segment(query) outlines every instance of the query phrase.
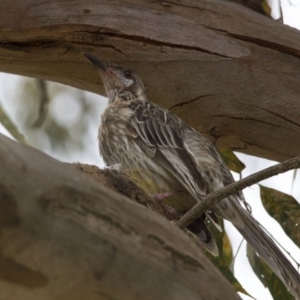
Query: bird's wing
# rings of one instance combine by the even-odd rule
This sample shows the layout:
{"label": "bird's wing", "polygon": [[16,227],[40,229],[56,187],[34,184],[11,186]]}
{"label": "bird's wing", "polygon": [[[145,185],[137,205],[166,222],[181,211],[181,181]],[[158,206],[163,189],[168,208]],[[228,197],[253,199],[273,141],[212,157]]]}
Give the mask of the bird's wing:
{"label": "bird's wing", "polygon": [[[211,191],[209,181],[209,171],[204,169],[200,169],[195,158],[186,145],[184,139],[184,128],[186,125],[177,117],[166,110],[146,101],[135,101],[130,104],[130,108],[135,111],[130,120],[127,129],[129,134],[135,139],[136,143],[140,146],[144,153],[156,159],[159,164],[170,172],[170,176],[174,176],[196,200],[199,200]],[[188,229],[195,234],[201,244],[214,255],[218,255],[218,249],[215,242],[205,224],[205,217],[201,216],[200,218],[191,224]],[[214,213],[211,211],[206,213],[220,231],[222,230]],[[210,157],[207,154],[206,158]]]}
{"label": "bird's wing", "polygon": [[214,189],[211,189],[211,181],[216,180],[211,177],[215,175],[221,178],[221,174],[211,174],[209,170],[211,166],[217,163],[212,157],[205,146],[199,143],[198,147],[203,153],[197,155],[202,157],[208,168],[199,168],[199,164],[187,145],[185,139],[185,134],[186,128],[190,128],[177,117],[168,111],[152,103],[145,101],[134,101],[130,104],[130,108],[135,111],[129,122],[128,132],[134,137],[136,141],[146,154],[156,158],[158,162],[179,180],[194,197],[199,200]]}
{"label": "bird's wing", "polygon": [[[135,112],[130,120],[131,133],[145,153],[154,157],[178,179],[196,199],[200,200],[203,196],[232,182],[233,179],[228,169],[211,143],[190,127],[182,122],[178,117],[152,103],[140,101],[133,101],[132,108]],[[218,215],[230,221],[240,232],[283,282],[296,299],[300,299],[300,275],[285,257],[277,246],[252,217],[249,213],[242,208],[238,200],[243,200],[242,194],[238,193],[222,200],[213,207],[213,211]]]}
{"label": "bird's wing", "polygon": [[[204,167],[207,171],[209,175],[210,180],[210,184],[212,187],[212,191],[219,189],[234,182],[234,179],[230,171],[217,151],[215,147],[198,132],[189,126],[184,126],[184,135],[185,147],[191,152],[197,163],[200,169]],[[231,196],[231,201],[235,201],[239,200],[244,206],[247,211],[251,213],[251,208],[245,200],[243,193],[240,191]],[[240,203],[237,203],[238,206]]]}
{"label": "bird's wing", "polygon": [[[213,145],[199,133],[185,123],[169,111],[149,102],[139,100],[131,102],[130,107],[134,112],[129,122],[128,129],[130,133],[145,153],[157,159],[159,163],[178,179],[190,194],[199,201],[206,195],[227,185],[234,182],[232,175]],[[236,206],[240,206],[239,199],[246,204],[241,191],[237,194],[230,196],[230,201],[223,201],[221,210],[217,208],[222,204],[216,206],[213,211],[206,212],[209,218],[213,221],[219,230],[221,230],[217,223],[217,219],[214,214],[229,220],[233,220],[240,224],[242,221],[236,211]]]}

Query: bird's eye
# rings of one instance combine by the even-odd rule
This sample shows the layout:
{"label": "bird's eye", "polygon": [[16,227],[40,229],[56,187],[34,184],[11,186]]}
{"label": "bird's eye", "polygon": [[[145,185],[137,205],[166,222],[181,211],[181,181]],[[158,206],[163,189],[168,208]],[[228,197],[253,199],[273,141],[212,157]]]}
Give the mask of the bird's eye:
{"label": "bird's eye", "polygon": [[129,70],[125,70],[124,73],[125,77],[128,79],[132,78],[132,72]]}

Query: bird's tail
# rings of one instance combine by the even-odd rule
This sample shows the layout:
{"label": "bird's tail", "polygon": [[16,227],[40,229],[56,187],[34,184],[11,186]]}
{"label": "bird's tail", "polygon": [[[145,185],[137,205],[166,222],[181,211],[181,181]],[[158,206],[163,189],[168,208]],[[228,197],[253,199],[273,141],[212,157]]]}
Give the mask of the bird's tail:
{"label": "bird's tail", "polygon": [[189,231],[195,235],[201,245],[212,254],[212,255],[217,256],[219,255],[218,248],[215,241],[207,228],[205,224],[205,215],[204,215],[199,218],[190,224],[187,228]]}
{"label": "bird's tail", "polygon": [[227,214],[225,218],[232,222],[237,229],[253,248],[287,287],[290,293],[298,300],[300,300],[300,275],[290,262],[271,238],[261,227],[257,221],[245,210],[242,207],[235,199],[226,199],[225,202],[221,201],[221,203],[228,205],[228,201],[232,206],[234,214],[229,219]]}

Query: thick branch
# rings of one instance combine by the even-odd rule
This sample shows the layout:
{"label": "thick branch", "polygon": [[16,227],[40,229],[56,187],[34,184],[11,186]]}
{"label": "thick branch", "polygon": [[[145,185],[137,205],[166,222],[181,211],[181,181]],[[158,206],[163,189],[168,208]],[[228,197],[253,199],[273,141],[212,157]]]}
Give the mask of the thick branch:
{"label": "thick branch", "polygon": [[149,208],[157,213],[164,216],[168,219],[168,215],[165,212],[162,206],[152,197],[146,194],[146,192],[139,187],[128,177],[124,174],[108,169],[102,170],[95,166],[78,163],[74,164],[74,166],[87,175],[100,183],[106,187],[132,200]]}
{"label": "thick branch", "polygon": [[215,140],[218,147],[230,147],[231,149],[276,160],[282,160],[296,156],[300,147],[300,139],[295,139],[300,133],[299,113],[300,109],[299,95],[300,69],[300,35],[299,31],[274,21],[237,4],[226,1],[196,1],[192,0],[180,1],[117,0],[113,1],[97,0],[86,1],[76,0],[54,1],[30,0],[1,0],[0,5],[0,71],[8,72],[56,81],[103,94],[103,88],[97,74],[81,53],[92,52],[103,60],[125,65],[136,69],[148,86],[150,100],[168,108],[190,123],[193,127]]}
{"label": "thick branch", "polygon": [[192,222],[201,216],[204,212],[210,208],[218,202],[227,197],[263,180],[279,174],[284,173],[290,170],[295,169],[300,167],[300,155],[284,162],[268,168],[258,172],[240,180],[229,185],[206,196],[199,202],[180,219],[177,221],[177,225],[181,228],[185,228]]}
{"label": "thick branch", "polygon": [[[30,147],[20,144],[0,135],[0,279],[0,298],[14,300],[61,300],[90,299],[101,300],[170,299],[205,300],[222,299],[230,300],[239,298],[233,288],[214,267],[201,250],[190,241],[184,233],[160,215],[106,188],[72,166],[58,162],[39,151]],[[96,172],[93,167],[88,169],[81,165],[88,172]],[[141,194],[134,192],[138,197],[138,202],[141,202]],[[110,184],[116,184],[115,178]]]}

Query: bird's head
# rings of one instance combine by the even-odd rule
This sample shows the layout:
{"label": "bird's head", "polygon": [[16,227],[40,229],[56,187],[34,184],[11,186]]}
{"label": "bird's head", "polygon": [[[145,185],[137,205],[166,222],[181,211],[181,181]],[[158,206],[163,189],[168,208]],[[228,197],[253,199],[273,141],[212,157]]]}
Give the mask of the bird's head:
{"label": "bird's head", "polygon": [[99,72],[105,88],[110,104],[116,101],[120,101],[137,100],[135,99],[143,100],[147,100],[146,89],[140,77],[133,71],[129,69],[123,67],[110,64],[103,62],[91,54],[85,53],[85,57],[90,60]]}

